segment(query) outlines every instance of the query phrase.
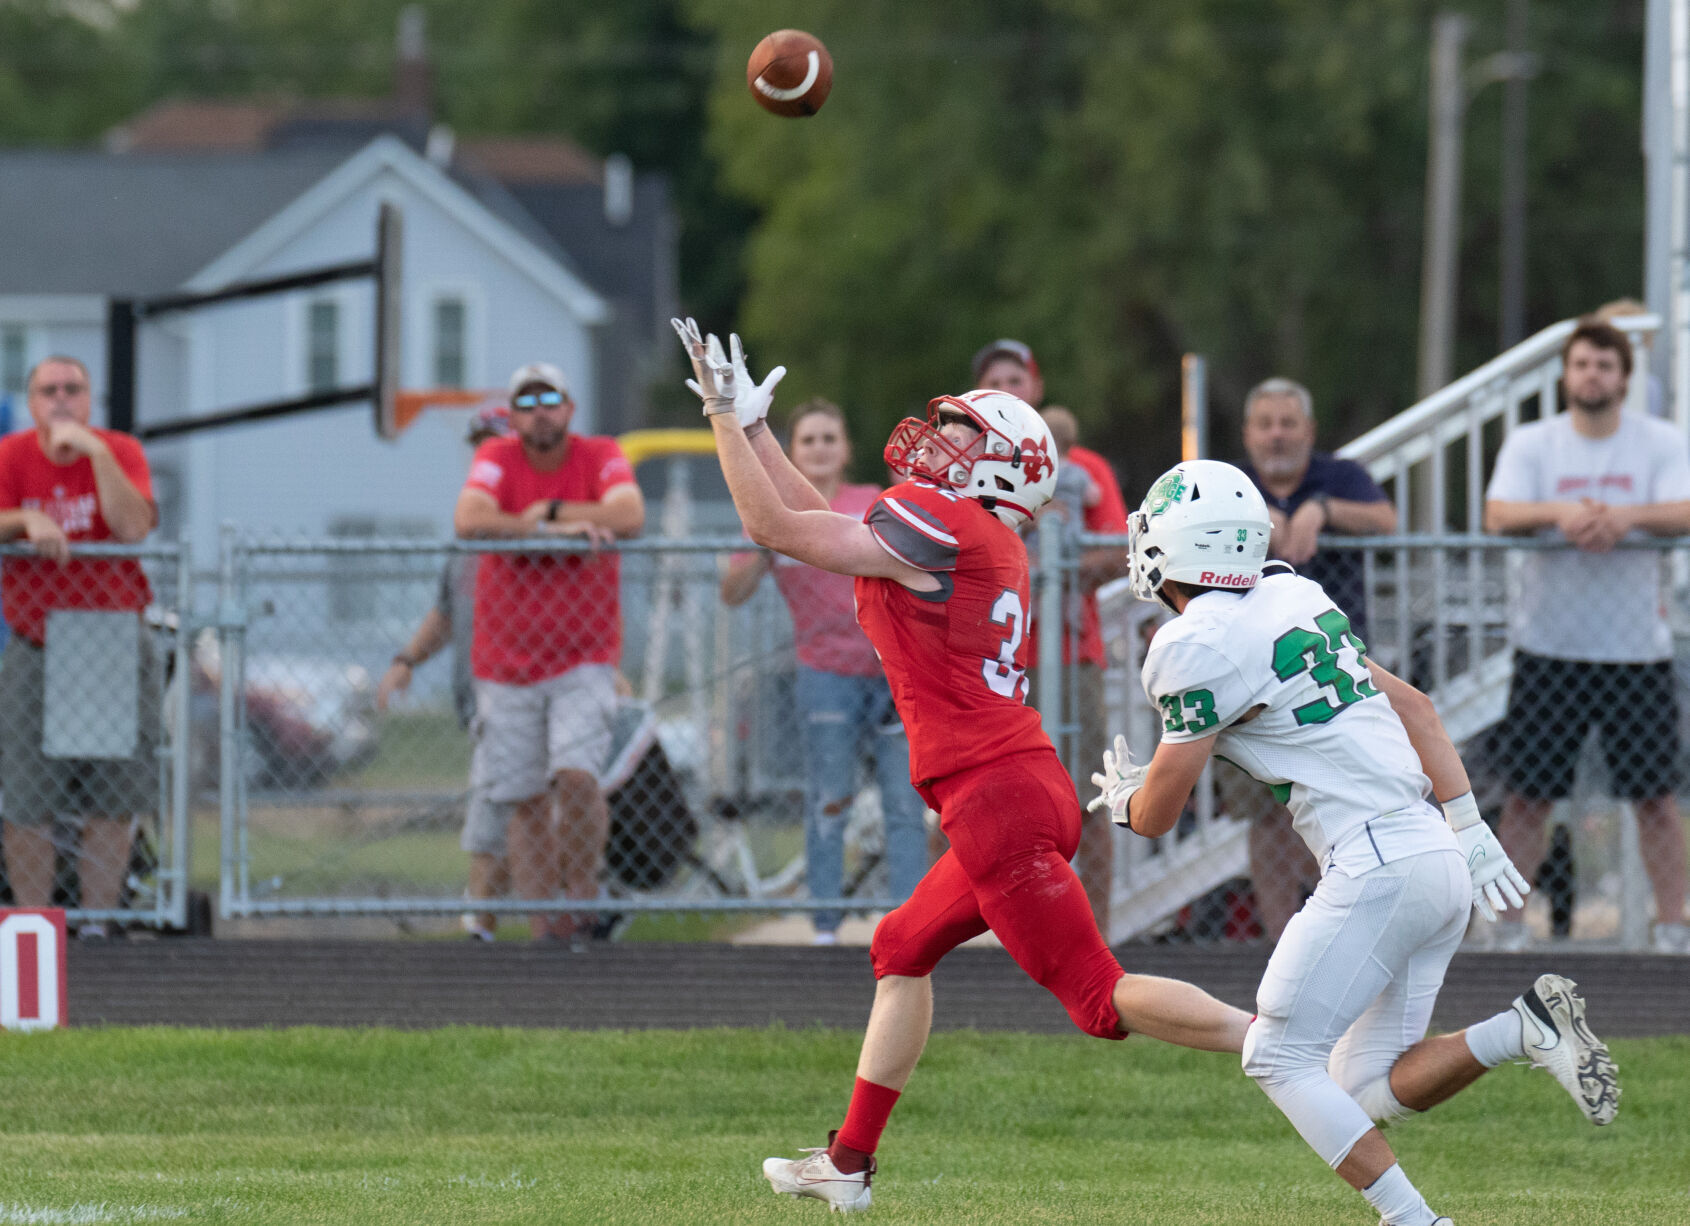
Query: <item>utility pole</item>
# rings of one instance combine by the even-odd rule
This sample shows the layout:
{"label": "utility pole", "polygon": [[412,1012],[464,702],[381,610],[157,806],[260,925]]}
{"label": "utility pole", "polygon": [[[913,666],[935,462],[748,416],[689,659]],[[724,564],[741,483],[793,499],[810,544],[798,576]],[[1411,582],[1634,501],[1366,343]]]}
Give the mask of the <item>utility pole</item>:
{"label": "utility pole", "polygon": [[1426,198],[1426,228],[1423,257],[1418,378],[1418,396],[1422,399],[1449,383],[1452,366],[1458,259],[1464,111],[1467,95],[1462,66],[1464,48],[1471,29],[1467,17],[1457,13],[1439,13],[1433,21],[1430,70],[1430,133]]}
{"label": "utility pole", "polygon": [[1524,328],[1524,85],[1536,71],[1536,60],[1513,41],[1524,39],[1526,0],[1509,0],[1510,47],[1466,69],[1463,60],[1471,23],[1460,13],[1439,13],[1433,20],[1431,55],[1430,120],[1417,396],[1425,398],[1451,381],[1458,293],[1464,120],[1468,102],[1475,92],[1494,81],[1507,81],[1513,102],[1505,115],[1503,174],[1503,345],[1507,348]]}
{"label": "utility pole", "polygon": [[1525,337],[1527,84],[1530,72],[1526,49],[1528,0],[1507,0],[1505,53],[1521,70],[1507,74],[1503,107],[1501,162],[1499,351],[1506,351]]}

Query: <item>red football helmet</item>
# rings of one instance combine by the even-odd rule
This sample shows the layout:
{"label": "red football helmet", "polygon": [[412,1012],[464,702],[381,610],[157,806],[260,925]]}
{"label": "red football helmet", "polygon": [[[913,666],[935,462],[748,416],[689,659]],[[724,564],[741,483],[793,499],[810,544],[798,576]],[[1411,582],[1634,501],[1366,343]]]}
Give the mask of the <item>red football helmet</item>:
{"label": "red football helmet", "polygon": [[[974,390],[959,396],[942,396],[930,401],[927,421],[907,417],[895,427],[883,452],[886,464],[904,478],[921,478],[976,499],[1010,528],[1019,528],[1053,495],[1057,462],[1054,439],[1040,415],[1022,399],[998,390]],[[965,444],[956,444],[945,438],[939,428],[954,415],[965,418],[981,432]]]}

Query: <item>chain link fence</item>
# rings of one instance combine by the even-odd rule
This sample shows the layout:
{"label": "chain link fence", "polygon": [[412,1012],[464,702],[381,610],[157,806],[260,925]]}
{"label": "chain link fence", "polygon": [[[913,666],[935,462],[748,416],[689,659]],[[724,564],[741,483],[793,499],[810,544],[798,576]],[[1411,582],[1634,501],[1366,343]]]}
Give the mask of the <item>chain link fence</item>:
{"label": "chain link fence", "polygon": [[[1617,578],[1577,580],[1563,570],[1573,551],[1544,542],[1453,535],[1322,541],[1332,555],[1354,561],[1369,656],[1432,695],[1472,777],[1482,811],[1521,870],[1536,883],[1523,926],[1475,924],[1469,938],[1480,947],[1518,949],[1566,938],[1620,948],[1690,953],[1683,943],[1684,822],[1675,795],[1687,774],[1685,682],[1690,678],[1690,561],[1672,542],[1626,542],[1604,561],[1617,564]],[[1117,841],[1111,934],[1116,940],[1195,941],[1274,939],[1318,880],[1318,868],[1268,788],[1217,762],[1176,832],[1156,844]],[[1110,660],[1106,689],[1110,725],[1124,729],[1135,746],[1154,746],[1160,723],[1143,696],[1139,678],[1148,639],[1166,616],[1116,585],[1102,591]]]}
{"label": "chain link fence", "polygon": [[204,930],[205,907],[189,903],[187,747],[193,736],[181,627],[188,572],[188,552],[176,546],[75,545],[65,560],[40,557],[29,546],[0,547],[7,631],[0,668],[0,905],[65,907],[69,922],[85,935],[112,935],[142,925],[169,931]]}
{"label": "chain link fence", "polygon": [[[762,583],[736,608],[722,602],[719,580],[734,558],[762,557],[737,538],[627,541],[595,552],[556,541],[438,545],[391,541],[251,541],[231,537],[224,543],[220,623],[199,633],[193,653],[202,693],[218,695],[217,741],[198,743],[197,760],[221,768],[220,822],[195,832],[220,841],[223,913],[239,917],[389,915],[409,926],[489,931],[528,915],[534,935],[584,940],[635,922],[662,936],[705,922],[710,933],[735,913],[786,912],[831,931],[841,914],[888,910],[928,866],[927,830],[881,676],[831,675],[799,661],[789,609],[774,583]],[[900,860],[888,856],[886,812]],[[430,617],[450,624],[431,634]]]}
{"label": "chain link fence", "polygon": [[[783,939],[802,940],[893,906],[943,845],[906,789],[901,742],[882,684],[806,647],[827,593],[792,588],[778,561],[731,537],[635,540],[593,554],[566,543],[264,542],[228,538],[224,546],[217,616],[192,637],[194,835],[217,849],[224,914],[249,917],[364,915],[435,930],[498,928],[583,940],[628,926],[651,935],[727,936],[784,915]],[[1538,887],[1516,941],[1585,940],[1622,948],[1650,948],[1658,896],[1671,907],[1672,796],[1682,773],[1690,632],[1682,582],[1658,584],[1659,600],[1625,605],[1589,591],[1550,592],[1568,631],[1612,654],[1664,617],[1665,657],[1590,670],[1524,661],[1518,650],[1534,543],[1451,535],[1326,542],[1354,559],[1370,656],[1432,694],[1472,773],[1482,808]],[[1315,884],[1318,869],[1268,789],[1218,762],[1174,834],[1152,843],[1107,827],[1091,832],[1104,867],[1079,859],[1113,941],[1272,941]],[[1101,667],[1083,650],[1035,673],[1033,696],[1086,801],[1100,737],[1120,729],[1145,754],[1160,736],[1138,680],[1145,650],[1162,616],[1114,580],[1095,588]],[[1068,548],[1052,536],[1035,563],[1039,625],[1079,624],[1089,589],[1124,560],[1124,537],[1081,537]],[[1680,553],[1627,549],[1670,579],[1690,571]],[[547,781],[587,779],[574,797]],[[452,623],[443,634],[424,634],[430,616]],[[723,600],[736,569],[748,590]]]}

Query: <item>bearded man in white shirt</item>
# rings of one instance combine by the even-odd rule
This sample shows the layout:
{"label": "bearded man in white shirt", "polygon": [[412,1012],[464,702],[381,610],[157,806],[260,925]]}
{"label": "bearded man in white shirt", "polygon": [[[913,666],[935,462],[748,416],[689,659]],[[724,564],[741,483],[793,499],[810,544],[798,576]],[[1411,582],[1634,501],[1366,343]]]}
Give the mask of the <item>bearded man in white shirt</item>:
{"label": "bearded man in white shirt", "polygon": [[[1563,348],[1563,389],[1568,411],[1515,428],[1504,441],[1486,495],[1484,523],[1487,532],[1558,537],[1571,548],[1529,552],[1522,561],[1519,588],[1511,605],[1515,671],[1499,745],[1510,791],[1497,834],[1508,855],[1529,876],[1545,855],[1545,821],[1555,801],[1570,794],[1578,752],[1591,725],[1599,725],[1614,795],[1632,803],[1656,904],[1655,946],[1662,952],[1690,952],[1690,930],[1685,926],[1686,844],[1677,802],[1679,742],[1671,634],[1664,613],[1660,551],[1614,548],[1627,537],[1690,535],[1690,448],[1671,424],[1622,411],[1632,367],[1632,351],[1625,335],[1604,321],[1586,318]],[[1514,911],[1499,938],[1503,948],[1523,948],[1527,933]]]}

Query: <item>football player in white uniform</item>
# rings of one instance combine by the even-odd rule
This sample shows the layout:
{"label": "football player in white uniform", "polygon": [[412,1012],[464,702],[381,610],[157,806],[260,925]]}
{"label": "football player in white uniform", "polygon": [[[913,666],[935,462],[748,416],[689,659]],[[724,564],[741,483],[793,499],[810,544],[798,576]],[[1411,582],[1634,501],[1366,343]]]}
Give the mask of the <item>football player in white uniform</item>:
{"label": "football player in white uniform", "polygon": [[1160,602],[1178,615],[1156,633],[1144,665],[1143,686],[1163,717],[1163,737],[1148,765],[1133,766],[1121,737],[1094,778],[1103,793],[1091,804],[1138,834],[1154,838],[1172,829],[1210,756],[1221,755],[1277,791],[1323,870],[1319,887],[1283,933],[1266,970],[1243,1051],[1243,1065],[1314,1150],[1379,1211],[1385,1226],[1435,1226],[1442,1223],[1403,1172],[1375,1124],[1429,1109],[1504,1061],[1525,1058],[1551,1072],[1594,1124],[1612,1121],[1619,1096],[1615,1065],[1584,1019],[1584,1005],[1571,980],[1544,974],[1505,1011],[1455,1034],[1424,1038],[1443,975],[1467,927],[1470,904],[1488,919],[1507,906],[1521,907],[1529,887],[1480,818],[1465,771],[1428,698],[1369,660],[1346,618],[1317,584],[1276,563],[1264,568],[1270,524],[1265,504],[1247,476],[1229,464],[1194,460],[1160,478],[1129,526],[1134,595]]}

